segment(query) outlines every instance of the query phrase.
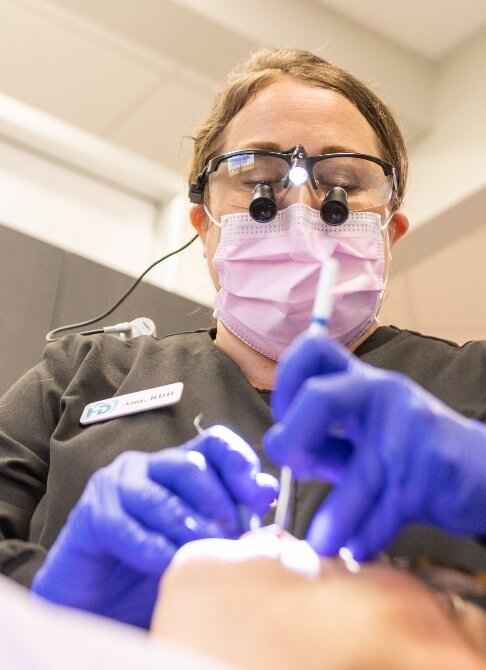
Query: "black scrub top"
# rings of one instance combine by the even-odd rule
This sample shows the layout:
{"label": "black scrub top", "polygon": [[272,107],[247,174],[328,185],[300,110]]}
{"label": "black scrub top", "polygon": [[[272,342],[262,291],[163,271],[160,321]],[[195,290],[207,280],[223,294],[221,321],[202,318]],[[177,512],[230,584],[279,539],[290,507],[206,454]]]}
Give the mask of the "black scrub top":
{"label": "black scrub top", "polygon": [[[236,364],[214,344],[214,331],[205,330],[168,336],[160,340],[146,336],[127,341],[108,335],[85,337],[72,335],[48,345],[42,362],[22,377],[0,400],[0,572],[27,586],[40,566],[92,474],[128,449],[151,452],[180,445],[195,437],[194,419],[200,412],[204,414],[203,425],[225,424],[255,447],[261,458],[264,470],[278,476],[279,472],[266,458],[261,448],[262,435],[273,424],[267,395],[253,388]],[[404,373],[463,415],[482,420],[486,417],[486,342],[471,342],[460,347],[454,343],[391,327],[379,327],[354,353],[372,365]],[[458,538],[429,527],[410,525],[389,548],[391,554],[414,557],[425,555],[446,564],[474,571],[486,571],[486,550],[477,538]],[[176,382],[183,382],[184,390],[180,401],[172,406],[83,426],[79,422],[84,407],[92,402]],[[320,481],[297,484],[292,530],[299,538],[304,536],[314,512],[330,490],[330,486]]]}

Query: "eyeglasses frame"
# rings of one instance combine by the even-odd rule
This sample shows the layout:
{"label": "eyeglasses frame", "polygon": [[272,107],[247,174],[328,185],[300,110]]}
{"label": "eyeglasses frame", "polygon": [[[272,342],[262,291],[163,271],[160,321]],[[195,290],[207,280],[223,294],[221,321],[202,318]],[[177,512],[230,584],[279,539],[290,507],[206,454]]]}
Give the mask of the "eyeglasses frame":
{"label": "eyeglasses frame", "polygon": [[[197,176],[195,181],[190,184],[189,193],[189,201],[195,204],[203,204],[204,198],[204,190],[208,181],[209,175],[217,170],[221,162],[228,158],[245,154],[262,155],[280,158],[286,161],[290,171],[292,164],[305,162],[306,171],[310,177],[313,187],[317,190],[318,186],[313,173],[313,168],[316,163],[331,158],[340,158],[347,157],[364,159],[379,165],[382,169],[385,176],[392,178],[393,194],[397,189],[397,179],[396,168],[390,163],[380,158],[368,154],[353,152],[336,152],[312,156],[308,156],[303,145],[297,145],[288,150],[280,152],[261,149],[245,149],[237,150],[218,155],[210,159],[202,171]],[[289,179],[287,174],[285,187],[287,187]]]}

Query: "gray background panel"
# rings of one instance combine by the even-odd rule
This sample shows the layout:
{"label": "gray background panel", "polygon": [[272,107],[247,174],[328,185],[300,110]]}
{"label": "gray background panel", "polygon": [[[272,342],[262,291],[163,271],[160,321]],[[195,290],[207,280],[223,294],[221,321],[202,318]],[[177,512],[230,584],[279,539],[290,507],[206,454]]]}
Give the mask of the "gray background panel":
{"label": "gray background panel", "polygon": [[[93,317],[109,308],[133,282],[133,278],[0,225],[0,394],[4,391],[24,372],[40,360],[45,344],[45,333],[55,327]],[[156,323],[158,336],[180,331],[208,327],[212,322],[209,308],[149,284],[142,282],[120,307],[98,324],[85,328],[90,329],[132,319],[139,316],[148,316]]]}

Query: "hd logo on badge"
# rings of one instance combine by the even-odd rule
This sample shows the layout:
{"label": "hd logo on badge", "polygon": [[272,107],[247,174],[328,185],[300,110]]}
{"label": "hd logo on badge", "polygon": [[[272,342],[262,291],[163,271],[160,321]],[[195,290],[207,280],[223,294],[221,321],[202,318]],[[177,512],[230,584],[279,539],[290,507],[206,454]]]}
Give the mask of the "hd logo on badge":
{"label": "hd logo on badge", "polygon": [[112,398],[114,399],[100,401],[92,404],[87,407],[85,413],[84,418],[94,420],[109,415],[115,408],[117,404],[117,398]]}

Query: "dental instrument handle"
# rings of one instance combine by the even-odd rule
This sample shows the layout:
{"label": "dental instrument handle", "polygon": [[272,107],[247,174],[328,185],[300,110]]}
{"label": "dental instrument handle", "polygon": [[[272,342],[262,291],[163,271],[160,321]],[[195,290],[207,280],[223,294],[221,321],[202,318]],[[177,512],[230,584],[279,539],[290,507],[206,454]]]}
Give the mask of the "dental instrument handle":
{"label": "dental instrument handle", "polygon": [[333,301],[333,290],[338,270],[338,263],[336,259],[328,257],[322,266],[315,297],[309,328],[309,332],[320,332],[323,336],[328,334],[329,321],[331,317]]}
{"label": "dental instrument handle", "polygon": [[[328,327],[332,311],[333,297],[333,290],[338,270],[338,262],[333,258],[328,258],[322,265],[317,288],[309,328],[309,332],[318,332],[325,336],[328,334]],[[293,478],[291,469],[287,466],[283,466],[280,475],[280,492],[278,497],[275,518],[275,524],[284,531],[287,527],[288,519],[292,493],[293,483]]]}
{"label": "dental instrument handle", "polygon": [[288,519],[288,513],[290,505],[290,500],[292,492],[292,486],[293,478],[291,469],[287,466],[282,466],[280,474],[280,490],[277,502],[275,517],[275,525],[284,531],[287,527]]}

